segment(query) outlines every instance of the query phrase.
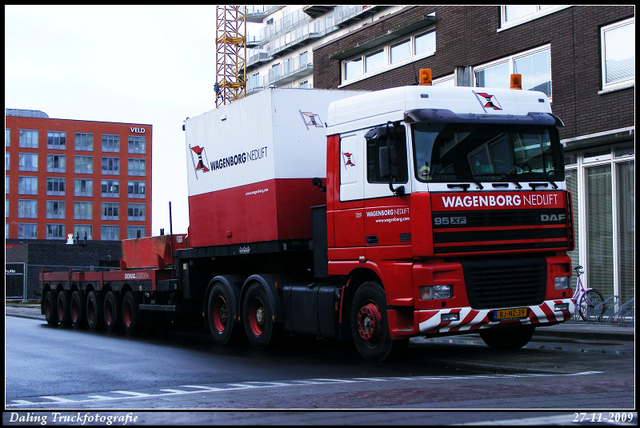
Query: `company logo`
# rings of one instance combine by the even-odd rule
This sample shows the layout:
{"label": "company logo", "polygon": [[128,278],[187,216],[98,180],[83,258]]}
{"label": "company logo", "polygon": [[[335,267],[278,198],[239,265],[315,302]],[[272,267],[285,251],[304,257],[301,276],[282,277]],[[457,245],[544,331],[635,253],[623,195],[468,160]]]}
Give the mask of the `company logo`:
{"label": "company logo", "polygon": [[303,112],[299,110],[300,114],[305,125],[307,129],[308,130],[310,126],[312,127],[323,128],[324,126],[318,114],[316,114],[309,112]]}
{"label": "company logo", "polygon": [[541,222],[563,222],[567,219],[565,214],[541,214]]}
{"label": "company logo", "polygon": [[356,166],[354,162],[353,161],[353,155],[352,153],[344,152],[342,153],[345,158],[344,160],[345,164],[345,167],[350,166],[354,167]]}
{"label": "company logo", "polygon": [[502,110],[502,108],[495,96],[487,93],[473,91],[485,112],[489,109],[498,110]]}
{"label": "company logo", "polygon": [[[209,171],[209,168],[205,165],[205,160],[208,162],[206,158],[206,153],[203,147],[198,146],[190,147],[190,152],[193,164],[194,164],[194,170],[197,179],[197,171],[201,171],[204,173]],[[195,158],[194,156],[195,153]]]}
{"label": "company logo", "polygon": [[130,132],[134,133],[143,134],[147,131],[146,130],[145,128],[135,127],[130,127]]}

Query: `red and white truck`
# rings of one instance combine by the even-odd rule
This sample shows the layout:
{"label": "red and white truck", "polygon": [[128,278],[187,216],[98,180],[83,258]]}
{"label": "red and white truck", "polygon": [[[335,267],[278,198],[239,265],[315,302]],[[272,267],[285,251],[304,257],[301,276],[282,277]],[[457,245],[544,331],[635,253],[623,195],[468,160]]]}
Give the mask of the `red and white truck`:
{"label": "red and white truck", "polygon": [[563,123],[552,114],[546,95],[536,91],[419,85],[369,92],[305,89],[269,89],[185,121],[190,223],[188,234],[124,240],[120,269],[107,271],[42,273],[42,310],[50,324],[120,328],[132,333],[154,317],[197,316],[221,345],[242,334],[258,350],[270,346],[278,334],[302,335],[351,340],[364,359],[381,361],[404,347],[411,337],[478,333],[491,348],[520,348],[530,340],[535,328],[567,321],[575,310],[570,283],[571,262],[566,253],[575,247],[570,193],[566,190],[562,149],[557,129]]}

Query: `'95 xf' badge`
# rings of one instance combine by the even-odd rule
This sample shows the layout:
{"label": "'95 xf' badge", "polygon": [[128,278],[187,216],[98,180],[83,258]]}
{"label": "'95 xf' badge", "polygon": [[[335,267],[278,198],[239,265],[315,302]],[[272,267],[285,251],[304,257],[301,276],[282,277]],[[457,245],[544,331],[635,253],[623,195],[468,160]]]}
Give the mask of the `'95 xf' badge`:
{"label": "'95 xf' badge", "polygon": [[434,217],[434,226],[451,225],[463,225],[467,224],[467,217],[463,216],[446,216],[442,217]]}

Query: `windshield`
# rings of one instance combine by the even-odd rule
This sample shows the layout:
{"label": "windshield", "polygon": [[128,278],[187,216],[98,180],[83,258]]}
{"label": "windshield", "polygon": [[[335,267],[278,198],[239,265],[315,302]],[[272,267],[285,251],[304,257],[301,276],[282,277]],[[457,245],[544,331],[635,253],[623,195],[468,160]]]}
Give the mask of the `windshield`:
{"label": "windshield", "polygon": [[538,125],[444,123],[418,123],[412,125],[412,134],[416,175],[419,181],[449,182],[462,181],[563,181],[564,177],[563,155],[557,132],[554,127]]}

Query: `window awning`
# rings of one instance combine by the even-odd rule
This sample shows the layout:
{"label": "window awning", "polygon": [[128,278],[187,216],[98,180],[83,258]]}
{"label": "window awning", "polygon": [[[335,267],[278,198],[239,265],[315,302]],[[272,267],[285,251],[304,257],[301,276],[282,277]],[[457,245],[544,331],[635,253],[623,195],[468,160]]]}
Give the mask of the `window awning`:
{"label": "window awning", "polygon": [[384,34],[364,42],[346,48],[329,56],[330,59],[342,60],[347,58],[352,57],[380,46],[385,45],[392,41],[402,38],[402,37],[416,32],[421,29],[425,29],[435,23],[436,19],[434,15],[425,15],[404,24]]}

